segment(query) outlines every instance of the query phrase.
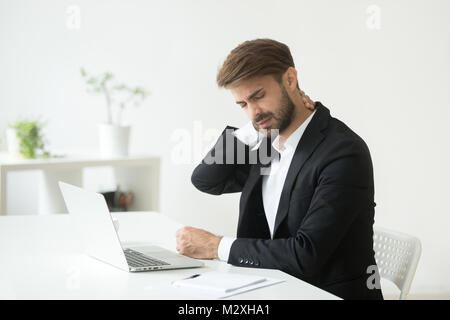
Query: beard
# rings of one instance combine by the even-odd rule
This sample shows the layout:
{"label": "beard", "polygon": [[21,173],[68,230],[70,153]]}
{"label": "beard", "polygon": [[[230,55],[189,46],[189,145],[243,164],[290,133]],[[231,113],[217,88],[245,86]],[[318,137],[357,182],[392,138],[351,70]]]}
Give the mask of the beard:
{"label": "beard", "polygon": [[287,93],[283,85],[281,84],[282,95],[280,99],[279,106],[275,113],[269,112],[261,114],[253,121],[253,125],[256,130],[261,130],[257,123],[265,119],[272,118],[272,124],[268,127],[263,129],[267,131],[267,136],[273,135],[272,130],[278,131],[275,135],[282,133],[290,124],[292,120],[295,107],[293,102]]}

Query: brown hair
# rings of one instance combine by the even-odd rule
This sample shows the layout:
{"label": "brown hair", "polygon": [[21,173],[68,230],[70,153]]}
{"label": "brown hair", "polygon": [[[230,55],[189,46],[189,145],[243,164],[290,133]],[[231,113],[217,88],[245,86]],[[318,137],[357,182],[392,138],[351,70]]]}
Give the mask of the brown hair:
{"label": "brown hair", "polygon": [[288,46],[280,42],[270,39],[256,39],[243,42],[230,52],[219,71],[216,79],[218,86],[226,88],[243,80],[246,80],[256,76],[273,75],[276,81],[281,82],[281,78],[285,71],[290,67],[295,67],[293,59]]}

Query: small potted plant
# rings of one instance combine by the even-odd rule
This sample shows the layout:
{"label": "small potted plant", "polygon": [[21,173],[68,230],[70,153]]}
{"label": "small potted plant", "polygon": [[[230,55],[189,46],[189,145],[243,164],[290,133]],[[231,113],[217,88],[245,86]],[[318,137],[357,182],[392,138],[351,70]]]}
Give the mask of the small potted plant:
{"label": "small potted plant", "polygon": [[129,139],[131,127],[123,123],[123,112],[127,106],[132,105],[138,106],[145,100],[148,95],[148,91],[140,87],[130,87],[122,83],[116,83],[113,73],[106,72],[96,76],[89,74],[82,68],[80,70],[82,78],[85,80],[87,87],[87,92],[93,94],[100,94],[104,96],[106,104],[107,117],[106,122],[98,124],[99,133],[100,154],[105,157],[109,157],[124,156],[128,155],[129,143]]}
{"label": "small potted plant", "polygon": [[45,150],[44,136],[43,135],[42,130],[45,124],[39,118],[34,120],[19,120],[14,123],[9,125],[6,131],[7,142],[9,155],[16,158],[23,158],[32,159],[40,157],[41,158],[49,158],[49,152]]}

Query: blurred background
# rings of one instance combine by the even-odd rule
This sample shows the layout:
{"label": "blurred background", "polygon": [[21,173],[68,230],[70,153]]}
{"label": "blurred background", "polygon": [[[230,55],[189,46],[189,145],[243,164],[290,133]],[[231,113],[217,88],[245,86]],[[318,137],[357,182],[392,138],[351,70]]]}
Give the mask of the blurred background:
{"label": "blurred background", "polygon": [[[320,101],[329,108],[333,116],[343,121],[367,142],[374,163],[376,215],[374,220],[377,225],[417,236],[422,242],[422,254],[410,292],[412,298],[450,298],[450,239],[448,235],[450,224],[449,180],[450,96],[450,0],[341,1],[233,0],[222,1],[202,0],[129,1],[0,0],[0,148],[5,155],[8,149],[6,131],[21,119],[42,118],[46,150],[52,155],[82,154],[93,155],[99,153],[99,124],[107,121],[107,109],[104,95],[87,93],[89,79],[82,76],[80,67],[90,74],[101,75],[108,72],[131,88],[145,88],[149,94],[136,106],[130,105],[123,109],[122,123],[130,125],[129,155],[147,155],[160,159],[159,190],[144,190],[158,195],[158,210],[186,224],[207,229],[218,234],[235,236],[237,222],[239,194],[213,196],[200,193],[191,185],[190,178],[193,169],[226,125],[243,126],[248,120],[228,91],[216,87],[215,79],[218,69],[230,51],[243,41],[265,37],[283,42],[290,47],[299,75],[299,85],[313,100]],[[7,181],[7,215],[37,214],[41,172],[33,170],[12,172]],[[117,184],[107,167],[89,173],[86,184],[99,190],[111,189]],[[388,296],[397,292],[395,287],[387,285],[384,292]]]}

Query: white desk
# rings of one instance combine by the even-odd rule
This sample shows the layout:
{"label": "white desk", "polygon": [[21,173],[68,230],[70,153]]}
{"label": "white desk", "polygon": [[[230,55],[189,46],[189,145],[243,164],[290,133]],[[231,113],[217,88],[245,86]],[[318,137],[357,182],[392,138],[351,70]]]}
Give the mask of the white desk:
{"label": "white desk", "polygon": [[[192,296],[182,296],[175,287],[163,291],[157,289],[173,280],[183,278],[196,273],[214,270],[262,275],[286,280],[282,283],[234,296],[229,299],[339,299],[333,295],[278,270],[244,268],[232,266],[224,262],[213,260],[205,260],[206,266],[202,268],[135,273],[128,273],[84,255],[81,251],[77,235],[72,224],[72,217],[68,214],[61,215],[0,216],[0,299],[196,299]],[[175,233],[181,225],[160,213],[150,212],[113,214],[119,219],[120,225],[119,233],[122,241],[128,244],[142,244],[155,239],[154,243],[171,250],[175,251]]]}
{"label": "white desk", "polygon": [[159,211],[159,191],[160,159],[154,156],[140,155],[112,158],[104,158],[94,154],[73,154],[60,158],[38,159],[11,159],[7,153],[0,152],[0,215],[7,215],[7,181],[9,172],[17,171],[38,170],[42,171],[41,182],[39,190],[39,213],[62,213],[67,211],[57,183],[59,180],[83,187],[83,170],[87,168],[104,167],[113,167],[115,178],[122,190],[132,190],[136,197],[130,209],[138,211]]}

